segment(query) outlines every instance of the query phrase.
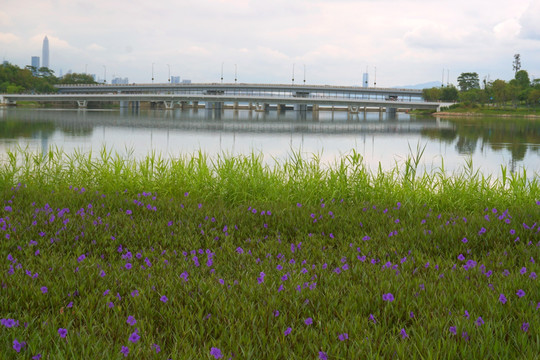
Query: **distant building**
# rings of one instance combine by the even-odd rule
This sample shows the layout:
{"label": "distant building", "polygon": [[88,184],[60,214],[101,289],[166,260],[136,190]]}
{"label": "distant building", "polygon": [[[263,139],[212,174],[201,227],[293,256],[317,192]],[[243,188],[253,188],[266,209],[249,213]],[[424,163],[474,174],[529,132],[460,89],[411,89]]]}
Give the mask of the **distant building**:
{"label": "distant building", "polygon": [[172,84],[176,84],[180,83],[180,76],[171,76],[171,82]]}
{"label": "distant building", "polygon": [[128,84],[128,78],[122,78],[116,77],[112,79],[111,83],[114,84]]}
{"label": "distant building", "polygon": [[35,67],[34,75],[35,75],[37,71],[40,67],[40,57],[38,56],[32,56],[31,59],[31,65],[34,69]]}
{"label": "distant building", "polygon": [[369,77],[367,72],[365,73],[363,73],[363,87],[368,87],[369,85]]}
{"label": "distant building", "polygon": [[42,54],[42,67],[49,68],[50,68],[49,59],[49,42],[47,37],[46,35],[43,41]]}
{"label": "distant building", "polygon": [[185,80],[182,80],[182,84],[191,84],[191,80],[187,79],[183,79]]}

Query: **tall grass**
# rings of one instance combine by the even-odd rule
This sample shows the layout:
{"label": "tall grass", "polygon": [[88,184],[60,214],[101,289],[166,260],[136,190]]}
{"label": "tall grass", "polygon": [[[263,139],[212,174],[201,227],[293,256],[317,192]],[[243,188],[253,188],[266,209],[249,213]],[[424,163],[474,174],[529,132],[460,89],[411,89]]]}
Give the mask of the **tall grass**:
{"label": "tall grass", "polygon": [[434,206],[457,208],[468,208],[486,200],[497,207],[540,198],[540,185],[537,173],[531,179],[525,170],[512,174],[502,165],[500,176],[486,176],[473,168],[472,159],[467,160],[462,171],[450,174],[445,171],[443,161],[440,168],[431,172],[418,170],[425,149],[411,149],[402,166],[396,163],[395,168],[385,171],[380,167],[374,172],[365,166],[361,155],[354,150],[329,166],[322,165],[318,153],[307,157],[293,150],[287,160],[272,166],[264,163],[262,153],[234,156],[223,154],[212,159],[201,151],[170,159],[153,152],[141,159],[136,159],[130,154],[123,157],[103,147],[96,156],[91,152],[83,153],[79,151],[69,154],[57,148],[52,148],[44,154],[20,148],[8,151],[0,160],[0,187],[6,189],[20,182],[40,188],[52,190],[69,186],[82,186],[108,191],[128,188],[131,192],[150,191],[166,195],[180,195],[187,191],[206,199],[219,199],[228,203],[237,204],[255,201],[287,203],[294,202],[316,203],[322,198],[347,198],[360,203],[368,201],[392,202],[396,199],[412,203],[430,203]]}

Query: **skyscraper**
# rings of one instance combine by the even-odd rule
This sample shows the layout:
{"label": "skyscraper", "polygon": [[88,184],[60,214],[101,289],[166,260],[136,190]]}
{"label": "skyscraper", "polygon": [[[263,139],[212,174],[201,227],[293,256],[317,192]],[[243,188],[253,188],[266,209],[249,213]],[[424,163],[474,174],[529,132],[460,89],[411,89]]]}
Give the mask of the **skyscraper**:
{"label": "skyscraper", "polygon": [[49,42],[47,37],[46,35],[43,41],[42,54],[42,67],[49,68]]}
{"label": "skyscraper", "polygon": [[31,59],[31,66],[35,68],[36,70],[40,68],[40,57],[38,56],[32,56]]}

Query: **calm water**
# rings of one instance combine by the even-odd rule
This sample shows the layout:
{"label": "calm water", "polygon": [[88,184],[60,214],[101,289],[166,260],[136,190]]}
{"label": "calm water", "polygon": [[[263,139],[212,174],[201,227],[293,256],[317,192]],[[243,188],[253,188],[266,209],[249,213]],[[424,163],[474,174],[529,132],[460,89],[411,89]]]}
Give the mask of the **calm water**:
{"label": "calm water", "polygon": [[42,152],[52,145],[62,148],[68,153],[78,149],[84,151],[97,151],[105,146],[123,155],[131,152],[136,157],[143,157],[153,150],[165,157],[172,157],[201,150],[211,156],[222,154],[249,154],[253,151],[263,153],[265,161],[270,164],[287,159],[293,151],[300,151],[307,157],[317,153],[324,164],[332,164],[334,160],[351,153],[352,148],[361,154],[369,168],[376,170],[380,163],[383,169],[390,169],[403,162],[418,146],[426,148],[421,162],[424,168],[431,169],[439,167],[443,158],[445,168],[450,172],[462,170],[468,158],[472,159],[473,167],[485,174],[499,175],[502,164],[510,170],[526,168],[531,178],[540,175],[540,120],[529,120],[521,118],[443,119],[417,117],[400,113],[392,119],[378,113],[349,115],[345,112],[319,112],[318,116],[310,112],[288,111],[282,114],[272,110],[266,113],[244,110],[225,110],[221,113],[204,110],[142,110],[138,113],[116,110],[61,110],[0,108],[0,159],[5,158],[5,151],[18,145]]}

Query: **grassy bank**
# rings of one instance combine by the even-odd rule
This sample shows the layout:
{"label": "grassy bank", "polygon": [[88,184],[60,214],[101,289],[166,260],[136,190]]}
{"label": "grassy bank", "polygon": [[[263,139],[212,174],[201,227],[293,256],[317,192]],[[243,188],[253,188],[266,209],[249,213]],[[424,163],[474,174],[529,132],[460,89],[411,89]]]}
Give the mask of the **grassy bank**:
{"label": "grassy bank", "polygon": [[538,282],[540,195],[537,180],[527,181],[526,174],[509,175],[503,168],[500,179],[487,179],[467,166],[462,174],[445,175],[444,171],[420,175],[417,171],[421,150],[410,157],[403,167],[387,172],[369,172],[355,152],[329,168],[321,165],[316,157],[306,159],[294,154],[287,163],[267,168],[260,156],[208,158],[201,153],[174,160],[163,160],[154,154],[140,161],[124,160],[103,150],[99,156],[50,152],[47,157],[18,150],[7,154],[0,166],[0,250],[2,266],[0,295],[0,344],[2,358],[66,358],[211,359],[267,359],[444,358],[537,358],[540,345],[540,289]]}
{"label": "grassy bank", "polygon": [[496,106],[461,103],[457,103],[449,107],[442,108],[440,112],[434,114],[438,115],[457,116],[480,116],[484,115],[509,117],[507,116],[524,116],[540,118],[540,107],[527,107],[521,106],[515,107],[511,105],[505,106]]}

